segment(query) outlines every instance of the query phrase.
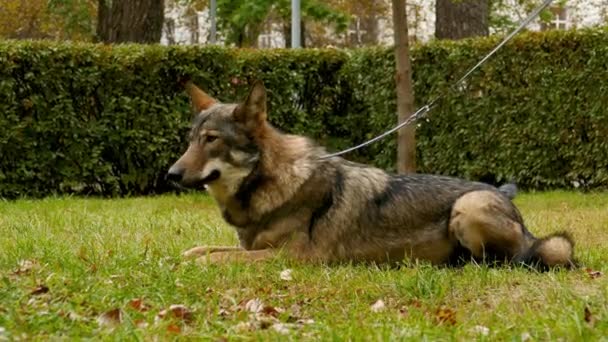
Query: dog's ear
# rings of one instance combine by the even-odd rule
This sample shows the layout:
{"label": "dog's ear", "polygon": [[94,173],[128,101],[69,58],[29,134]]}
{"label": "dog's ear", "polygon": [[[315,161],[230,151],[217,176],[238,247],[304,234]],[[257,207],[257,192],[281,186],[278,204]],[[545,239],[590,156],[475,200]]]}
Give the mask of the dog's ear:
{"label": "dog's ear", "polygon": [[234,113],[235,120],[244,124],[251,129],[255,129],[264,123],[267,117],[266,108],[266,89],[261,81],[255,81],[246,99],[238,105]]}
{"label": "dog's ear", "polygon": [[217,101],[199,88],[191,81],[189,79],[185,84],[186,91],[190,97],[192,105],[194,112],[198,114],[200,112],[209,108],[217,102]]}

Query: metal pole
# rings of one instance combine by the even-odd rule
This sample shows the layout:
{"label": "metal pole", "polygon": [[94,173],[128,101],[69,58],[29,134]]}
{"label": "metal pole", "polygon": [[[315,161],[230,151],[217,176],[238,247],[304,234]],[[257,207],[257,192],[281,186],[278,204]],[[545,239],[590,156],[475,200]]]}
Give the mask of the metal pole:
{"label": "metal pole", "polygon": [[217,9],[217,0],[211,0],[210,3],[210,25],[211,23],[209,42],[210,40],[210,44],[215,44],[216,42],[217,27],[216,23]]}
{"label": "metal pole", "polygon": [[292,7],[291,26],[291,48],[301,48],[301,5],[300,0],[292,0],[291,3]]}

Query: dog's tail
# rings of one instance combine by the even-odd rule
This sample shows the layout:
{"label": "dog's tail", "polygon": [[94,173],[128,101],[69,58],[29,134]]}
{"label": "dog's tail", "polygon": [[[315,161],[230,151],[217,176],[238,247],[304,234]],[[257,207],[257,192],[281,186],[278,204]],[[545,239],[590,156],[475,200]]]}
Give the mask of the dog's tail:
{"label": "dog's tail", "polygon": [[575,266],[574,255],[574,242],[569,233],[565,232],[558,232],[540,239],[536,239],[529,250],[523,255],[522,255],[520,260],[527,264],[537,265],[542,268],[545,269],[556,267],[570,268]]}
{"label": "dog's tail", "polygon": [[498,188],[499,191],[510,199],[514,199],[517,193],[517,188],[516,184],[512,183],[508,183],[503,185]]}

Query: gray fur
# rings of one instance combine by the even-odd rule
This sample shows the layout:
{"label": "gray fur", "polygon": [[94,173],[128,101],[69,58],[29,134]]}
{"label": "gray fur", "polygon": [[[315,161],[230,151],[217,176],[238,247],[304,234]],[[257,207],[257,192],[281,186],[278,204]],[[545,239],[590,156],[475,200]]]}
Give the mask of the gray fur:
{"label": "gray fur", "polygon": [[[303,137],[281,133],[266,122],[265,91],[258,83],[244,102],[238,105],[215,104],[201,111],[192,127],[190,148],[170,170],[180,170],[180,184],[199,188],[201,182],[206,184],[219,206],[226,221],[235,227],[244,255],[253,256],[246,251],[281,249],[295,259],[327,262],[356,261],[399,261],[405,258],[426,260],[438,264],[449,263],[460,257],[491,258],[524,261],[535,259],[532,248],[538,240],[527,230],[519,212],[511,200],[516,194],[516,185],[508,184],[499,187],[450,177],[424,174],[394,175],[370,166],[351,162],[338,157],[322,159],[327,153],[324,148]],[[227,249],[217,249],[223,261]],[[217,141],[207,139],[208,134],[218,136]],[[212,251],[216,250],[198,247],[195,251]]]}

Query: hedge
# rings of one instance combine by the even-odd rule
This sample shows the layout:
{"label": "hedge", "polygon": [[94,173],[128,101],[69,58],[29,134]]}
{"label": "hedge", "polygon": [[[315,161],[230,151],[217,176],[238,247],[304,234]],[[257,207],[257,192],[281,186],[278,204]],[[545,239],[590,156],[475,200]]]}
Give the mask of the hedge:
{"label": "hedge", "polygon": [[[220,100],[233,101],[243,95],[252,79],[263,79],[269,91],[270,120],[285,131],[309,135],[336,149],[357,143],[393,125],[395,121],[394,64],[392,50],[388,48],[352,50],[241,50],[213,47],[170,47],[129,45],[113,46],[22,41],[0,41],[0,197],[41,196],[52,194],[79,194],[112,196],[156,193],[168,190],[162,175],[185,147],[185,139],[191,115],[187,98],[178,85],[178,78],[186,74]],[[582,187],[587,188],[606,188],[608,182],[608,30],[589,30],[523,34],[507,45],[472,77],[465,89],[449,94],[429,116],[418,124],[418,171],[451,175],[497,183],[509,180],[531,189]],[[416,99],[419,105],[442,91],[498,42],[498,37],[456,42],[435,42],[412,49]],[[381,142],[347,157],[393,170],[395,138]]]}

